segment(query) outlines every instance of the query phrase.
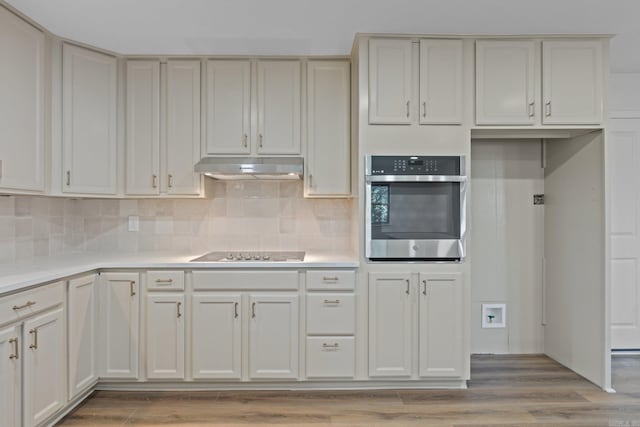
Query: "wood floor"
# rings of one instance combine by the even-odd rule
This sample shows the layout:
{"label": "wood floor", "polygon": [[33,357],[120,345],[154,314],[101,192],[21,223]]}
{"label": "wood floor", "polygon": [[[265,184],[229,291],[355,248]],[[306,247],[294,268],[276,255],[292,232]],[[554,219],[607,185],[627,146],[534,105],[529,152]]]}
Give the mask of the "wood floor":
{"label": "wood floor", "polygon": [[472,379],[467,390],[413,390],[322,392],[96,392],[57,426],[245,426],[253,423],[262,426],[306,426],[310,427],[333,426],[435,426],[448,427],[479,426],[506,426],[640,427],[640,356],[614,356],[613,382],[618,394],[608,394],[545,356],[473,356],[472,361]]}

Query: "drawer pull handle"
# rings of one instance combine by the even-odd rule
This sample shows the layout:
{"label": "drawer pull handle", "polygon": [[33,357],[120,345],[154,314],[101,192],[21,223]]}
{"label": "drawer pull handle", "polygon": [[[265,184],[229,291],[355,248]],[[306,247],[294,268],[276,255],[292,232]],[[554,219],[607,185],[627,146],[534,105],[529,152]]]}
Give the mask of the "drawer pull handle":
{"label": "drawer pull handle", "polygon": [[158,283],[165,283],[169,284],[173,283],[173,280],[171,279],[156,279],[155,282]]}
{"label": "drawer pull handle", "polygon": [[11,354],[9,358],[11,359],[9,360],[19,359],[19,350],[18,339],[17,337],[9,340],[9,343],[14,345],[14,350],[15,350],[14,354]]}
{"label": "drawer pull handle", "polygon": [[339,346],[338,342],[333,344],[323,343],[323,348],[332,348],[337,349]]}
{"label": "drawer pull handle", "polygon": [[180,319],[182,317],[181,308],[182,303],[181,302],[177,302],[177,318]]}
{"label": "drawer pull handle", "polygon": [[323,281],[331,281],[335,282],[339,280],[340,279],[336,276],[332,277],[325,276],[324,278],[323,276]]}
{"label": "drawer pull handle", "polygon": [[340,300],[339,299],[333,300],[326,300],[325,298],[324,303],[325,304],[340,304]]}
{"label": "drawer pull handle", "polygon": [[132,296],[132,297],[136,295],[135,288],[135,281],[130,281],[130,296]]}
{"label": "drawer pull handle", "polygon": [[32,336],[32,344],[29,345],[29,348],[34,350],[38,349],[38,331],[36,328],[29,330],[29,334],[33,335]]}
{"label": "drawer pull handle", "polygon": [[15,305],[11,308],[15,311],[17,311],[23,309],[28,308],[36,304],[36,302],[32,301],[27,301],[25,304],[21,305]]}

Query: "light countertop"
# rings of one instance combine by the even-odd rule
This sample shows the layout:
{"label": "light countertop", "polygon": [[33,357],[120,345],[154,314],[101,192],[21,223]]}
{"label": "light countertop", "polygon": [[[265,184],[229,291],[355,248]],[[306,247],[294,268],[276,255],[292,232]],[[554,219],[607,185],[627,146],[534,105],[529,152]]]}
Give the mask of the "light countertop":
{"label": "light countertop", "polygon": [[67,277],[97,270],[110,269],[165,269],[169,268],[185,270],[206,269],[255,269],[302,268],[306,269],[321,268],[355,268],[359,266],[358,258],[355,254],[323,253],[307,252],[303,262],[255,262],[249,261],[235,262],[189,262],[189,260],[199,257],[203,253],[191,254],[190,255],[154,252],[129,254],[115,253],[87,253],[69,254],[64,256],[35,258],[11,264],[0,265],[0,295],[13,292],[44,283],[58,280]]}

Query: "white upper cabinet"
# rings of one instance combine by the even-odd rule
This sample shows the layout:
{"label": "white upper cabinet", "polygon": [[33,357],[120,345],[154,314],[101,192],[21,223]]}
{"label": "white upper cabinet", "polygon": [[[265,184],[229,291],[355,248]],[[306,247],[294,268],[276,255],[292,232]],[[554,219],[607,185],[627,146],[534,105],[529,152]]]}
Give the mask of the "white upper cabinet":
{"label": "white upper cabinet", "polygon": [[87,49],[64,43],[63,48],[63,168],[62,187],[64,192],[84,194],[116,194],[116,121],[117,75],[116,58]]}
{"label": "white upper cabinet", "polygon": [[602,40],[567,40],[563,41],[542,41],[543,80],[542,84],[544,109],[543,124],[598,124],[602,122],[603,116],[603,67],[602,63],[603,49]]}
{"label": "white upper cabinet", "polygon": [[476,124],[483,125],[534,125],[536,120],[535,115],[536,110],[535,99],[536,86],[535,57],[536,41],[507,41],[481,40],[476,42]]}
{"label": "white upper cabinet", "polygon": [[412,123],[411,100],[412,86],[411,82],[412,70],[412,41],[408,39],[370,39],[369,44],[369,124],[408,124]]}
{"label": "white upper cabinet", "polygon": [[0,186],[2,190],[35,191],[42,192],[44,188],[44,34],[6,9],[0,6],[0,79]]}
{"label": "white upper cabinet", "polygon": [[351,195],[351,157],[350,134],[350,65],[348,61],[310,61],[307,66],[307,165],[305,169],[306,177],[306,197],[326,197],[347,196]]}
{"label": "white upper cabinet", "polygon": [[420,124],[460,124],[462,120],[463,90],[463,45],[462,40],[455,40],[421,39],[420,44],[420,64],[419,83],[420,87],[419,120]]}
{"label": "white upper cabinet", "polygon": [[258,61],[257,67],[257,154],[299,154],[301,145],[300,123],[301,119],[301,93],[300,86],[301,70],[299,61]]}
{"label": "white upper cabinet", "polygon": [[251,63],[247,60],[209,60],[207,66],[207,154],[249,154],[251,150],[250,142],[251,80]]}
{"label": "white upper cabinet", "polygon": [[201,175],[194,172],[194,166],[201,159],[200,119],[201,121],[200,77],[201,63],[197,60],[169,60],[167,64],[167,164],[167,193],[174,195],[196,195],[200,193]]}
{"label": "white upper cabinet", "polygon": [[136,195],[159,195],[160,144],[160,62],[151,60],[129,60],[126,67],[126,169],[125,190],[127,194]]}

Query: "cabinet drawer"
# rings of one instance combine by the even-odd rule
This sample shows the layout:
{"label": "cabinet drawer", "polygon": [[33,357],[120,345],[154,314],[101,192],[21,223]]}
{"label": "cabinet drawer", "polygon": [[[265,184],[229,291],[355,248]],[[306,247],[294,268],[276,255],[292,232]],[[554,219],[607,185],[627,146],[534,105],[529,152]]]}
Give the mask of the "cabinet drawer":
{"label": "cabinet drawer", "polygon": [[337,335],[341,334],[346,335],[354,334],[355,330],[355,295],[352,293],[317,293],[317,294],[307,294],[307,334],[314,335]]}
{"label": "cabinet drawer", "polygon": [[147,271],[147,290],[184,290],[184,271],[160,271]]}
{"label": "cabinet drawer", "polygon": [[194,290],[237,290],[241,289],[256,290],[297,290],[299,286],[299,275],[297,271],[193,271],[193,282]]}
{"label": "cabinet drawer", "polygon": [[22,292],[2,298],[0,298],[0,324],[3,324],[19,320],[46,309],[62,304],[65,297],[64,282],[57,282],[52,284],[43,286],[32,290]]}
{"label": "cabinet drawer", "polygon": [[351,270],[349,271],[335,271],[324,270],[320,271],[308,271],[306,276],[307,278],[307,290],[352,290],[355,286],[355,271]]}
{"label": "cabinet drawer", "polygon": [[309,378],[352,378],[355,374],[355,341],[354,337],[308,337],[306,347],[306,376]]}

